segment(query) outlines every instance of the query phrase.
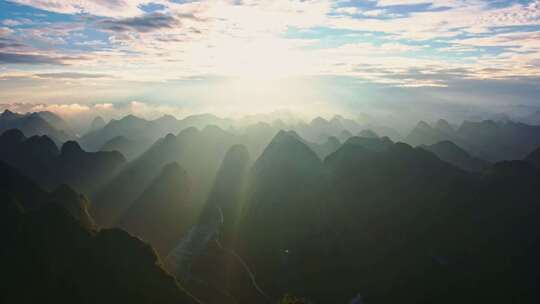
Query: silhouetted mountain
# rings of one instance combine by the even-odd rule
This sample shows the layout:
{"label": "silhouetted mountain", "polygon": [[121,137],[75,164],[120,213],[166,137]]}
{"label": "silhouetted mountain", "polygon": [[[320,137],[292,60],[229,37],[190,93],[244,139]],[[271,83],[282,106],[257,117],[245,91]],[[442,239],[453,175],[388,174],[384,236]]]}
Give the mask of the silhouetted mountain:
{"label": "silhouetted mountain", "polygon": [[165,257],[173,247],[177,244],[180,239],[197,220],[197,208],[193,205],[192,196],[192,186],[188,176],[187,172],[176,163],[171,163],[164,166],[161,173],[150,185],[144,192],[129,208],[118,222],[118,226],[148,242],[153,246],[162,257]]}
{"label": "silhouetted mountain", "polygon": [[[240,232],[241,238],[240,254],[248,259],[248,265],[254,265],[254,271],[262,278],[279,277],[283,255],[299,241],[320,228],[325,205],[321,195],[324,184],[324,173],[322,163],[315,153],[299,139],[298,135],[292,131],[280,131],[257,160],[252,168],[250,185],[247,191],[248,195]],[[285,282],[273,282],[269,280],[265,282],[279,285]]]}
{"label": "silhouetted mountain", "polygon": [[116,151],[110,152],[84,152],[76,141],[68,141],[63,145],[55,167],[58,171],[58,175],[59,180],[68,184],[83,193],[93,194],[105,184],[125,165],[126,161],[122,154]]}
{"label": "silhouetted mountain", "polygon": [[33,136],[27,139],[19,129],[12,129],[0,134],[0,160],[19,170],[23,174],[30,177],[44,187],[49,190],[57,187],[51,177],[55,168],[54,162],[60,153],[55,143],[48,136]]}
{"label": "silhouetted mountain", "polygon": [[0,252],[0,267],[2,271],[0,282],[4,288],[0,299],[5,303],[118,303],[124,301],[132,303],[197,303],[195,299],[185,293],[171,276],[160,268],[158,259],[151,247],[119,230],[104,230],[97,232],[91,228],[91,219],[86,211],[87,201],[67,186],[62,186],[52,193],[45,192],[34,183],[13,169],[0,162],[0,238],[2,245]]}
{"label": "silhouetted mountain", "polygon": [[[264,179],[255,174],[252,183],[266,185],[264,195],[258,195],[258,188],[252,189],[248,207],[242,226],[241,254],[256,271],[258,283],[264,291],[276,297],[287,292],[307,297],[318,303],[345,303],[359,294],[369,303],[453,303],[465,294],[475,301],[504,302],[516,297],[522,302],[534,303],[538,296],[534,277],[540,270],[533,261],[540,248],[532,244],[539,236],[537,202],[540,180],[540,171],[523,162],[501,163],[493,166],[482,175],[472,175],[441,160],[430,152],[401,143],[388,145],[386,149],[370,149],[352,139],[325,160],[324,165],[329,174],[326,179],[319,174],[304,174],[318,176],[327,186],[306,187],[297,173],[298,164],[287,162],[287,156],[301,154],[270,147],[278,142],[287,143],[279,146],[300,146],[295,135],[282,132],[277,136],[285,138],[272,143],[255,164],[265,163]],[[294,222],[283,220],[295,212],[297,204],[303,207]],[[518,206],[513,198],[515,187],[524,195]],[[311,210],[323,206],[323,217],[311,217]],[[307,153],[295,159],[313,159]],[[320,168],[314,159],[310,168]],[[502,277],[494,273],[508,273]]]}
{"label": "silhouetted mountain", "polygon": [[46,189],[51,190],[62,184],[67,184],[79,191],[88,195],[92,194],[111,178],[125,163],[124,157],[119,152],[101,152],[91,153],[83,151],[75,141],[67,141],[60,152],[52,140],[46,136],[34,136],[27,138],[18,130],[9,130],[0,135],[0,160],[14,167],[37,182]]}
{"label": "silhouetted mountain", "polygon": [[473,157],[464,150],[455,144],[450,141],[444,141],[427,146],[425,145],[419,146],[437,155],[440,159],[450,163],[464,170],[474,172],[479,172],[484,170],[489,166],[489,162],[483,160],[478,158]]}

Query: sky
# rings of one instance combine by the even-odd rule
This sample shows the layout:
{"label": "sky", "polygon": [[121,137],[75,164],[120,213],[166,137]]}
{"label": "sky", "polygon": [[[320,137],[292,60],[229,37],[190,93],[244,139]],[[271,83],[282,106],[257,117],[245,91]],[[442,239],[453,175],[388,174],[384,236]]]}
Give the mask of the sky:
{"label": "sky", "polygon": [[336,0],[233,0],[229,1],[139,0],[80,0],[76,1],[22,0],[0,1],[0,105],[5,108],[28,109],[49,109],[66,114],[127,106],[144,113],[168,113],[179,116],[190,113],[205,112],[227,115],[264,112],[284,109],[312,114],[340,113],[352,116],[362,112],[427,115],[459,118],[507,112],[520,114],[540,108],[540,1],[494,0]]}

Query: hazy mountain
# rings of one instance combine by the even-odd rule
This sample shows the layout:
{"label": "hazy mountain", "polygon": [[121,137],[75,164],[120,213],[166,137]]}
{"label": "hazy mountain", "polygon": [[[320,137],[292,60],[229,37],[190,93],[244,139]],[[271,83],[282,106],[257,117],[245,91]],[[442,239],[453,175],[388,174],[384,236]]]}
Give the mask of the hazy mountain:
{"label": "hazy mountain", "polygon": [[450,163],[464,170],[475,172],[479,172],[484,170],[490,165],[489,162],[483,160],[478,158],[473,157],[468,153],[464,150],[455,144],[450,141],[443,141],[429,146],[423,145],[419,146],[433,153],[442,160]]}
{"label": "hazy mountain", "polygon": [[197,208],[193,205],[192,196],[192,185],[187,172],[176,163],[171,163],[164,166],[160,174],[143,193],[129,208],[120,219],[118,226],[148,242],[153,246],[162,257],[165,257],[169,252],[178,242],[183,235],[197,222],[198,218]]}
{"label": "hazy mountain", "polygon": [[113,119],[103,127],[90,132],[82,137],[80,142],[82,146],[91,151],[96,151],[100,148],[107,142],[119,136],[123,136],[132,139],[136,138],[141,141],[150,142],[154,141],[162,135],[155,133],[156,124],[141,118],[132,115],[128,115],[118,120]]}
{"label": "hazy mountain", "polygon": [[420,122],[411,132],[405,141],[413,145],[431,145],[443,141],[451,141],[465,150],[472,155],[493,162],[507,160],[522,159],[533,149],[540,145],[540,126],[533,126],[509,121],[505,122],[496,122],[488,120],[480,122],[474,122],[466,121],[461,124],[457,131],[446,122],[440,120],[434,128],[424,122]]}
{"label": "hazy mountain", "polygon": [[159,140],[147,151],[137,159],[131,163],[100,192],[94,200],[96,208],[96,219],[105,226],[112,225],[143,192],[160,172],[164,165],[171,162],[176,162],[186,170],[193,182],[194,195],[193,200],[195,205],[201,208],[210,190],[219,167],[227,150],[233,145],[238,143],[239,138],[215,126],[209,126],[200,131],[194,128],[185,129],[176,136],[170,134]]}
{"label": "hazy mountain", "polygon": [[[241,145],[235,145],[229,149],[218,172],[215,183],[209,196],[199,222],[185,235],[168,257],[166,262],[168,269],[178,277],[200,299],[209,303],[238,303],[240,299],[251,298],[245,294],[246,290],[248,294],[253,294],[257,300],[262,300],[253,287],[247,270],[241,271],[235,278],[235,283],[229,283],[232,269],[244,269],[243,261],[233,250],[239,231],[238,223],[241,218],[241,212],[249,164],[249,155],[247,149]],[[246,288],[240,291],[230,288],[237,284]]]}
{"label": "hazy mountain", "polygon": [[309,124],[296,124],[288,128],[294,130],[303,138],[312,142],[323,142],[330,136],[335,136],[342,140],[344,140],[347,134],[352,132],[354,133],[359,131],[361,127],[355,120],[347,119],[339,115],[337,115],[329,120],[319,117],[314,118]]}
{"label": "hazy mountain", "polygon": [[267,123],[259,122],[259,123],[247,125],[244,129],[240,136],[239,142],[243,143],[248,149],[252,157],[256,159],[259,155],[260,156],[266,147],[279,130]]}
{"label": "hazy mountain", "polygon": [[89,133],[81,138],[81,145],[90,150],[97,150],[102,147],[105,143],[116,137],[121,136],[133,141],[150,146],[157,139],[171,133],[176,134],[182,130],[189,127],[203,128],[208,125],[217,125],[223,127],[227,127],[231,124],[229,120],[219,118],[209,114],[195,115],[189,116],[181,120],[169,115],[153,120],[148,120],[131,115],[126,116],[118,120],[112,120],[102,128]]}
{"label": "hazy mountain", "polygon": [[47,111],[43,111],[41,112],[37,112],[38,115],[51,125],[55,129],[64,133],[70,138],[74,138],[75,137],[75,133],[70,125],[60,116],[54,113]]}

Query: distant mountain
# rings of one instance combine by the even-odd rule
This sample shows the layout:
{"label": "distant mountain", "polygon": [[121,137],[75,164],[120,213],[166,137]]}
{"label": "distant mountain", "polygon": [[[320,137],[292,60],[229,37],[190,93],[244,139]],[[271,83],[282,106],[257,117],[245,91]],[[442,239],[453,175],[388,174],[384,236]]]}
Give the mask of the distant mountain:
{"label": "distant mountain", "polygon": [[125,163],[124,157],[119,152],[103,152],[91,153],[83,151],[75,141],[69,141],[65,143],[60,151],[53,141],[48,136],[34,136],[27,138],[18,129],[12,129],[0,134],[0,160],[14,167],[37,182],[46,189],[51,190],[62,184],[66,184],[87,195],[91,195],[112,177]]}
{"label": "distant mountain", "polygon": [[450,163],[464,170],[472,172],[480,172],[487,168],[490,164],[488,162],[478,158],[473,157],[468,153],[464,150],[455,144],[450,141],[443,141],[429,146],[423,145],[419,146],[437,155],[440,159]]}
{"label": "distant mountain", "polygon": [[434,128],[424,122],[420,122],[411,132],[406,139],[407,142],[415,146],[420,145],[431,145],[443,141],[451,141],[472,155],[493,162],[507,160],[523,159],[530,151],[540,145],[540,126],[533,126],[509,121],[505,122],[496,122],[488,120],[480,122],[473,122],[465,121],[456,130],[445,121],[439,121]]}
{"label": "distant mountain", "polygon": [[358,132],[362,127],[354,120],[345,118],[339,115],[336,115],[329,120],[319,117],[312,120],[309,124],[296,126],[291,129],[296,131],[304,138],[309,141],[316,142],[323,142],[327,137],[332,136],[338,137],[341,140],[346,140],[347,132],[350,134]]}
{"label": "distant mountain", "polygon": [[57,143],[61,143],[74,137],[74,135],[70,128],[65,121],[58,116],[50,112],[40,112],[21,114],[14,113],[6,109],[0,116],[0,133],[10,129],[18,129],[26,136],[30,137],[36,135],[46,135],[51,138]]}
{"label": "distant mountain", "polygon": [[118,226],[148,242],[156,249],[160,256],[165,257],[173,247],[177,244],[180,239],[197,221],[198,217],[197,208],[193,205],[192,196],[192,185],[187,172],[176,163],[171,163],[164,166],[160,174],[143,193],[129,208],[124,214],[118,222]]}
{"label": "distant mountain", "polygon": [[156,124],[141,118],[132,115],[128,115],[119,120],[114,119],[101,128],[96,129],[85,135],[81,139],[81,145],[86,149],[92,151],[96,151],[100,148],[107,142],[119,136],[123,136],[127,138],[137,138],[142,141],[151,142],[160,137],[155,131],[156,127]]}
{"label": "distant mountain", "polygon": [[81,138],[81,145],[87,149],[92,151],[96,151],[109,141],[116,137],[121,136],[144,145],[150,146],[157,139],[170,133],[175,134],[186,128],[191,127],[203,128],[209,125],[217,125],[221,127],[228,127],[232,123],[228,120],[219,118],[209,114],[195,115],[189,116],[181,120],[169,115],[153,120],[148,120],[131,115],[126,116],[118,120],[112,120],[102,128],[89,133]]}

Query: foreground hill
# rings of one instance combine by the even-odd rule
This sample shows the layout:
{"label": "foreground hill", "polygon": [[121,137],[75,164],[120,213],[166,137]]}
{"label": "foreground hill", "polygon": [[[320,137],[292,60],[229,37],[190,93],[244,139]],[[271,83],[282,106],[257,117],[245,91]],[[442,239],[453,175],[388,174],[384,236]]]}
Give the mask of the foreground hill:
{"label": "foreground hill", "polygon": [[[248,218],[255,216],[248,213],[243,232],[252,238],[245,238],[243,255],[254,267],[259,283],[265,291],[277,297],[281,294],[292,293],[309,298],[318,303],[346,303],[359,295],[368,303],[453,303],[465,296],[472,302],[502,303],[518,299],[520,303],[534,303],[539,297],[534,277],[540,273],[534,261],[539,249],[534,245],[540,237],[538,220],[540,216],[537,199],[540,187],[540,171],[525,162],[510,162],[494,164],[480,177],[461,170],[439,159],[428,151],[398,143],[382,151],[369,150],[353,141],[345,144],[323,162],[328,176],[326,187],[303,187],[304,183],[291,182],[291,169],[276,170],[271,180],[263,184],[269,185],[284,180],[295,186],[275,190],[255,201],[280,212],[261,212],[256,221]],[[291,190],[299,196],[306,192],[310,193],[300,201],[292,199],[279,200]],[[321,206],[327,206],[319,220],[311,214]],[[283,218],[293,214],[296,221],[286,222]],[[517,202],[512,196],[520,192],[520,198]],[[313,164],[312,168],[321,168]]]}
{"label": "foreground hill", "polygon": [[65,188],[51,194],[42,190],[34,183],[18,174],[15,170],[0,163],[0,235],[3,246],[0,252],[0,265],[2,272],[0,283],[4,287],[0,298],[3,303],[118,303],[122,302],[137,303],[196,303],[196,301],[182,290],[173,278],[161,269],[157,258],[151,247],[132,237],[120,230],[103,230],[98,232],[83,225],[83,220],[79,221],[72,216],[65,207],[73,210],[80,206],[76,195],[73,202],[72,190]]}

